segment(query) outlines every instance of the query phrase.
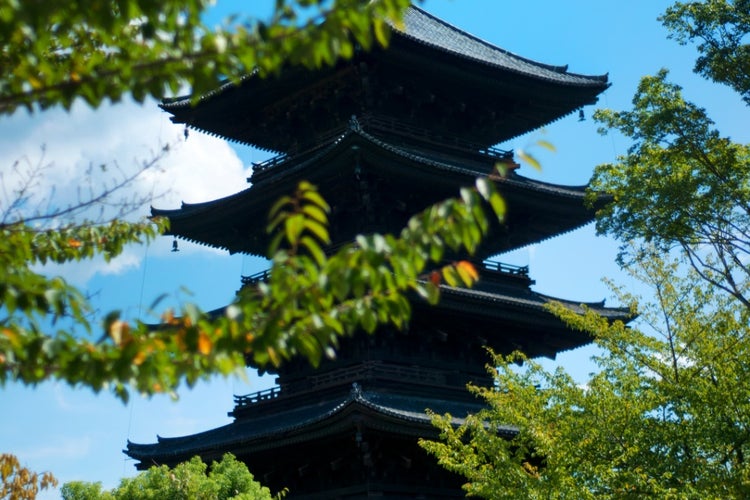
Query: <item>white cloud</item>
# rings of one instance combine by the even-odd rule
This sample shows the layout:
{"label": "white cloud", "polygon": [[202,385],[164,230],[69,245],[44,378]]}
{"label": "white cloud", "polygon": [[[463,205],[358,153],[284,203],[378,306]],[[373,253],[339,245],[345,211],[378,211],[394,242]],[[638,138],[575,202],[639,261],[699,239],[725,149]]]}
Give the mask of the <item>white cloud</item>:
{"label": "white cloud", "polygon": [[139,267],[144,252],[137,246],[129,246],[122,254],[106,263],[104,257],[98,256],[92,259],[66,263],[67,264],[48,264],[44,266],[35,267],[35,271],[50,275],[63,277],[68,283],[80,287],[85,286],[91,278],[98,274],[101,275],[120,275],[129,270]]}
{"label": "white cloud", "polygon": [[186,141],[179,143],[162,164],[162,170],[149,172],[142,178],[142,184],[146,187],[168,186],[170,190],[168,194],[155,202],[160,208],[177,208],[182,201],[193,203],[210,200],[230,195],[247,187],[246,178],[247,174],[235,152],[227,142],[210,136],[193,132]]}
{"label": "white cloud", "polygon": [[152,170],[136,183],[135,188],[141,194],[159,193],[169,189],[170,195],[158,203],[177,204],[183,199],[190,202],[203,201],[230,194],[245,187],[246,173],[241,162],[230,146],[225,141],[194,132],[186,142],[182,137],[182,128],[171,123],[166,115],[153,101],[145,104],[126,103],[104,106],[96,111],[79,104],[69,112],[53,110],[33,115],[18,113],[9,119],[0,122],[0,167],[5,175],[12,175],[9,168],[18,160],[34,166],[42,161],[51,165],[39,180],[38,191],[46,193],[54,188],[60,204],[76,201],[75,195],[87,168],[104,164],[111,170],[115,165],[127,172],[133,172],[165,144],[172,146],[172,151]]}
{"label": "white cloud", "polygon": [[[163,208],[177,208],[183,200],[191,203],[223,197],[245,188],[247,173],[235,152],[227,142],[198,133],[191,133],[187,141],[182,138],[183,128],[171,123],[167,115],[152,101],[142,105],[130,102],[109,105],[93,110],[83,105],[77,105],[69,112],[57,109],[31,115],[20,112],[0,122],[0,167],[6,192],[0,198],[0,213],[5,210],[11,188],[19,178],[13,167],[18,161],[21,169],[42,164],[49,165],[36,180],[34,195],[29,202],[30,210],[45,210],[49,202],[44,198],[54,194],[54,206],[75,204],[87,187],[83,181],[88,167],[93,166],[95,187],[101,187],[99,165],[107,165],[107,172],[112,172],[115,167],[132,173],[165,144],[170,144],[170,152],[154,168],[147,171],[133,184],[129,194],[146,199],[147,203],[134,214],[139,217],[149,215],[148,203]],[[45,271],[63,275],[72,283],[81,286],[96,274],[119,274],[138,265],[144,253],[138,246],[130,248],[121,256],[108,263],[98,259],[62,266],[46,267]],[[167,252],[166,244],[158,244],[153,250],[158,253]],[[197,247],[195,251],[205,251],[203,247]]]}

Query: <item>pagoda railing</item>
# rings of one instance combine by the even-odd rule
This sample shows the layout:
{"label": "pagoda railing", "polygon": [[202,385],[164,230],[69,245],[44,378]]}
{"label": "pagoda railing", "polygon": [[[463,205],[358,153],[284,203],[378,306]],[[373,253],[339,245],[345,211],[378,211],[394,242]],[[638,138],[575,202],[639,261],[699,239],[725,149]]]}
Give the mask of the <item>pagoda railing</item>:
{"label": "pagoda railing", "polygon": [[241,278],[241,283],[244,288],[244,286],[253,285],[262,282],[266,282],[270,278],[271,272],[270,268],[262,271],[248,276],[242,275]]}
{"label": "pagoda railing", "polygon": [[508,264],[497,261],[486,260],[482,262],[482,267],[486,270],[514,276],[525,277],[529,277],[529,266],[520,266]]}
{"label": "pagoda railing", "polygon": [[276,166],[286,161],[289,157],[286,153],[282,153],[261,162],[252,162],[252,170],[253,174],[264,171],[268,169]]}
{"label": "pagoda railing", "polygon": [[379,361],[367,361],[354,366],[330,371],[307,377],[302,381],[285,384],[283,388],[278,386],[273,388],[246,395],[234,395],[235,409],[242,408],[288,396],[311,392],[316,392],[320,390],[343,385],[349,386],[353,382],[366,382],[376,380],[402,383],[406,381],[413,384],[425,385],[445,388],[452,387],[446,373],[438,370],[428,369],[417,366],[412,366],[385,364]]}
{"label": "pagoda railing", "polygon": [[443,147],[449,147],[454,149],[472,153],[479,153],[490,157],[497,160],[513,160],[513,152],[491,146],[485,147],[454,135],[447,136],[435,133],[429,129],[408,124],[394,119],[390,119],[373,115],[365,115],[359,119],[361,126],[365,129],[372,129],[394,133],[401,136],[408,137]]}
{"label": "pagoda railing", "polygon": [[[374,130],[388,133],[407,138],[415,139],[420,142],[458,151],[487,156],[495,160],[512,163],[507,168],[513,168],[517,166],[513,161],[513,152],[492,146],[486,147],[454,135],[448,135],[436,134],[429,129],[409,124],[390,118],[369,114],[353,118],[360,128],[369,131]],[[318,134],[315,146],[301,151],[292,151],[278,155],[261,162],[252,162],[253,174],[264,172],[285,162],[291,158],[308,154],[327,145],[334,139],[343,135],[348,127],[341,126]]]}
{"label": "pagoda railing", "polygon": [[[519,266],[491,260],[486,260],[481,263],[483,269],[489,271],[506,275],[528,278],[529,274],[529,266]],[[266,282],[270,278],[271,272],[270,268],[247,276],[241,276],[241,280],[242,286],[251,286],[261,282]]]}
{"label": "pagoda railing", "polygon": [[257,403],[272,400],[278,398],[282,394],[279,386],[268,389],[245,395],[234,395],[235,407],[245,407]]}

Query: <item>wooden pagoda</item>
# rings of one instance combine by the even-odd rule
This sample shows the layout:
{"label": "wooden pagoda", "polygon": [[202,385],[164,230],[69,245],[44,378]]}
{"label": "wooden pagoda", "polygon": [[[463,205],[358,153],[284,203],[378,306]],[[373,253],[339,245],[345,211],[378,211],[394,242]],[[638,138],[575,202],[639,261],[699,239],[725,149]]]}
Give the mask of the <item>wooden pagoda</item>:
{"label": "wooden pagoda", "polygon": [[[544,307],[552,299],[580,311],[582,305],[533,292],[527,268],[494,263],[486,258],[570,231],[591,221],[594,214],[583,203],[585,186],[569,187],[538,182],[518,175],[512,155],[492,146],[542,126],[593,103],[608,85],[606,76],[584,76],[524,59],[465,33],[414,6],[407,11],[402,27],[394,28],[388,50],[358,51],[351,60],[315,71],[291,67],[270,80],[249,77],[237,85],[226,84],[193,105],[188,97],[166,101],[162,107],[173,115],[172,121],[224,138],[278,153],[272,160],[254,166],[249,188],[226,198],[152,213],[170,218],[170,235],[233,252],[264,255],[269,242],[264,226],[269,206],[303,179],[314,182],[331,205],[332,249],[352,241],[357,233],[398,231],[415,212],[447,197],[504,162],[509,174],[497,182],[508,206],[505,225],[495,229],[474,258],[482,276],[477,286],[469,290],[443,286],[440,304],[433,308],[414,298],[412,319],[406,329],[384,328],[342,340],[336,359],[326,361],[316,370],[303,360],[294,360],[276,370],[277,388],[235,398],[231,424],[190,436],[163,438],[152,444],[128,443],[126,451],[143,469],[155,464],[176,464],[197,454],[210,461],[229,451],[247,463],[256,478],[274,490],[289,488],[289,498],[316,499],[399,498],[463,498],[460,479],[443,470],[417,444],[418,437],[437,437],[426,410],[452,414],[456,423],[482,406],[465,388],[467,383],[489,385],[487,346],[500,353],[521,349],[530,356],[549,356],[586,344],[590,338],[567,328]],[[586,306],[613,320],[627,319],[627,311],[595,303]],[[264,276],[242,278],[248,284]],[[514,429],[498,429],[511,435]]]}

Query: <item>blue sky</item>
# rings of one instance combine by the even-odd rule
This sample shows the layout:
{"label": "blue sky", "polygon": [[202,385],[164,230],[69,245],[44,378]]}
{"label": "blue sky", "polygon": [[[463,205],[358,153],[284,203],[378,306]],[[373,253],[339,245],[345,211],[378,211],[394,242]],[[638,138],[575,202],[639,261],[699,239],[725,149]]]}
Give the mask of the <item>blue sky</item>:
{"label": "blue sky", "polygon": [[[652,0],[635,0],[627,3],[597,0],[503,2],[499,0],[428,0],[422,5],[430,12],[479,37],[525,57],[549,64],[568,64],[571,72],[590,74],[608,73],[612,86],[601,98],[598,107],[627,109],[640,77],[670,67],[672,80],[684,85],[686,96],[707,108],[721,130],[740,142],[750,142],[748,109],[730,90],[705,82],[691,73],[695,53],[693,47],[681,47],[669,40],[656,18],[672,2]],[[178,403],[165,396],[146,399],[136,396],[125,406],[110,395],[50,382],[33,388],[11,383],[0,389],[0,452],[13,452],[31,469],[52,471],[62,480],[101,481],[110,488],[122,477],[136,472],[122,452],[127,440],[152,443],[157,437],[190,434],[230,422],[226,413],[232,409],[232,395],[257,391],[272,385],[274,380],[250,375],[249,380],[217,380],[180,391]],[[176,208],[181,201],[196,202],[224,196],[244,188],[250,162],[264,159],[266,155],[247,148],[238,148],[194,132],[183,142],[181,127],[173,126],[153,101],[141,106],[129,102],[92,111],[81,104],[70,113],[55,110],[32,116],[22,113],[0,120],[0,166],[5,174],[14,161],[51,163],[42,180],[40,189],[55,187],[58,196],[73,196],[76,174],[89,163],[115,160],[126,170],[166,141],[180,146],[134,187],[140,193],[162,193],[152,204],[165,208]],[[95,294],[95,304],[102,312],[120,308],[128,318],[147,317],[146,306],[161,293],[169,293],[171,302],[195,301],[207,310],[227,304],[239,286],[240,275],[263,270],[264,264],[259,259],[234,256],[180,242],[180,253],[170,253],[171,239],[163,238],[147,247],[133,247],[111,264],[98,261],[53,270]],[[579,230],[497,259],[530,266],[536,291],[575,300],[594,301],[611,296],[601,278],[624,279],[613,262],[617,243],[595,236],[592,225]],[[507,149],[524,148],[541,138],[554,143],[557,153],[536,152],[544,167],[541,173],[525,166],[520,173],[550,182],[573,185],[586,183],[594,167],[625,153],[628,145],[620,136],[599,136],[590,117],[595,107],[588,107],[586,121],[579,123],[577,115],[565,118],[545,129],[500,146]],[[219,19],[231,12],[265,15],[269,2],[219,1],[213,19]],[[561,355],[557,361],[582,379],[591,368],[589,348]],[[57,498],[56,492],[41,498]]]}

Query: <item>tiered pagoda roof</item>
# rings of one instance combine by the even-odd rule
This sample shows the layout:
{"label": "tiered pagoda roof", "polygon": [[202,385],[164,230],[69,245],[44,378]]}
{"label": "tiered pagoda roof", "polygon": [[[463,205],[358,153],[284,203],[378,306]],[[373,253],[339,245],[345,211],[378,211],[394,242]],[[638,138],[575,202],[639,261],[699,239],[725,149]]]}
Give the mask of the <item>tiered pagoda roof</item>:
{"label": "tiered pagoda roof", "polygon": [[[479,175],[493,179],[507,206],[504,224],[495,224],[476,255],[471,256],[480,272],[478,285],[472,290],[441,286],[441,302],[434,308],[415,296],[411,299],[412,317],[403,331],[385,325],[372,335],[361,333],[340,340],[336,359],[323,361],[317,370],[304,360],[292,360],[274,370],[279,387],[259,394],[236,397],[231,424],[190,436],[163,438],[152,444],[129,443],[125,453],[139,461],[138,469],[157,463],[175,464],[199,453],[207,461],[230,451],[246,462],[258,479],[275,489],[290,487],[291,497],[312,500],[382,496],[397,498],[463,498],[460,479],[442,469],[417,446],[417,437],[437,437],[427,410],[453,415],[455,425],[482,406],[465,388],[468,382],[490,387],[493,381],[485,368],[488,347],[501,354],[520,349],[530,356],[550,356],[591,342],[586,334],[568,329],[547,307],[554,300],[579,313],[588,308],[613,321],[630,319],[629,310],[554,298],[533,291],[528,269],[485,261],[488,257],[539,242],[582,226],[593,219],[593,209],[584,204],[586,186],[559,186],[519,176],[512,153],[497,149],[495,145],[556,120],[594,101],[608,87],[607,76],[576,75],[563,67],[540,64],[495,47],[414,7],[406,11],[403,26],[393,27],[389,48],[355,52],[354,58],[320,70],[286,68],[278,75],[264,79],[252,74],[237,84],[226,84],[195,102],[190,96],[163,102],[173,121],[221,137],[278,153],[273,159],[254,165],[249,188],[216,201],[185,205],[175,210],[152,209],[152,215],[170,218],[170,235],[228,251],[265,256],[270,241],[265,229],[268,211],[277,199],[292,192],[300,180],[313,182],[330,205],[331,252],[353,241],[357,233],[397,233],[414,214],[472,184]],[[501,428],[497,431],[511,436],[515,429]]]}
{"label": "tiered pagoda roof", "polygon": [[607,75],[588,76],[568,72],[567,67],[546,65],[518,56],[475,37],[413,6],[406,12],[402,26],[394,28],[388,48],[357,52],[352,59],[321,70],[286,68],[280,75],[266,78],[250,75],[239,84],[227,84],[205,96],[195,106],[191,96],[168,100],[161,106],[173,115],[172,121],[233,141],[280,153],[296,153],[340,135],[346,129],[349,116],[370,117],[390,130],[396,126],[429,129],[434,138],[465,138],[483,147],[488,147],[548,124],[582,107],[596,102],[598,94],[608,87]]}
{"label": "tiered pagoda roof", "polygon": [[[274,408],[273,394],[267,391],[246,398],[268,398],[268,413],[234,421],[230,424],[199,434],[176,438],[158,438],[158,445],[140,445],[128,442],[127,454],[140,460],[139,468],[145,468],[154,463],[175,464],[199,453],[206,460],[219,459],[225,452],[231,452],[246,463],[257,479],[265,485],[288,487],[291,497],[309,500],[350,499],[375,497],[444,499],[459,498],[456,493],[461,491],[459,478],[447,474],[433,462],[424,460],[425,454],[417,445],[418,438],[437,438],[437,432],[422,409],[429,406],[439,412],[460,415],[477,412],[482,405],[431,398],[420,398],[364,389],[354,383],[347,394],[318,403],[297,406],[293,409]],[[510,437],[517,431],[509,427],[499,427],[498,431]],[[465,420],[457,415],[452,422],[457,425]]]}
{"label": "tiered pagoda roof", "polygon": [[490,175],[499,163],[509,169],[507,176],[497,176],[497,184],[508,206],[504,227],[498,227],[481,249],[479,257],[486,257],[525,246],[579,228],[593,220],[593,211],[584,206],[585,186],[562,186],[529,179],[516,173],[511,155],[495,150],[483,151],[455,148],[437,151],[421,146],[398,144],[374,137],[353,118],[350,126],[341,136],[311,151],[293,156],[281,156],[255,166],[249,188],[228,197],[204,203],[186,204],[175,210],[152,209],[152,215],[169,217],[171,224],[168,233],[190,241],[236,252],[265,256],[270,239],[265,230],[267,214],[274,201],[290,192],[298,181],[306,180],[318,185],[321,193],[332,206],[332,239],[338,243],[351,241],[355,235],[365,232],[388,232],[403,228],[409,217],[433,204],[456,194],[458,186],[471,185],[476,177]]}
{"label": "tiered pagoda roof", "polygon": [[[259,480],[273,488],[288,487],[301,498],[321,500],[329,498],[366,498],[375,494],[408,498],[461,498],[460,480],[440,470],[416,445],[418,438],[437,439],[437,430],[431,425],[431,414],[451,414],[453,425],[460,425],[468,415],[478,412],[484,405],[464,389],[467,382],[485,386],[492,383],[481,358],[487,345],[501,353],[519,349],[531,356],[553,356],[558,352],[583,345],[591,341],[585,334],[567,329],[545,307],[555,299],[528,290],[523,268],[500,270],[497,264],[485,263],[479,288],[470,290],[441,286],[441,301],[437,308],[415,301],[409,332],[380,332],[373,337],[364,335],[340,341],[339,358],[314,370],[304,362],[282,366],[278,374],[279,387],[256,393],[235,397],[234,422],[208,431],[180,437],[158,437],[156,444],[128,443],[126,453],[143,469],[155,463],[173,465],[198,454],[205,460],[215,460],[228,451],[244,461]],[[582,304],[563,300],[561,304],[582,313],[582,306],[613,320],[627,321],[631,314],[622,308],[605,308],[603,303]],[[513,428],[500,426],[496,431],[510,437],[517,431]]]}
{"label": "tiered pagoda roof", "polygon": [[[128,442],[128,453],[147,467],[156,459],[161,461],[168,456],[174,464],[200,453],[207,460],[218,459],[227,452],[242,456],[282,445],[290,445],[322,438],[336,434],[343,428],[356,427],[357,419],[370,418],[395,433],[411,436],[424,436],[425,430],[430,429],[430,437],[437,438],[437,433],[430,423],[430,416],[425,413],[425,408],[430,408],[439,414],[452,413],[455,424],[461,424],[468,413],[475,413],[483,407],[478,403],[454,402],[436,398],[422,398],[363,390],[355,382],[347,394],[323,402],[277,411],[269,407],[263,415],[248,419],[240,419],[221,427],[189,436],[169,438],[158,437],[159,447]],[[273,391],[263,391],[256,394],[236,398],[239,409],[248,404],[243,399],[267,398],[271,402],[279,395]],[[508,427],[502,430],[510,435],[514,434],[514,429]]]}

